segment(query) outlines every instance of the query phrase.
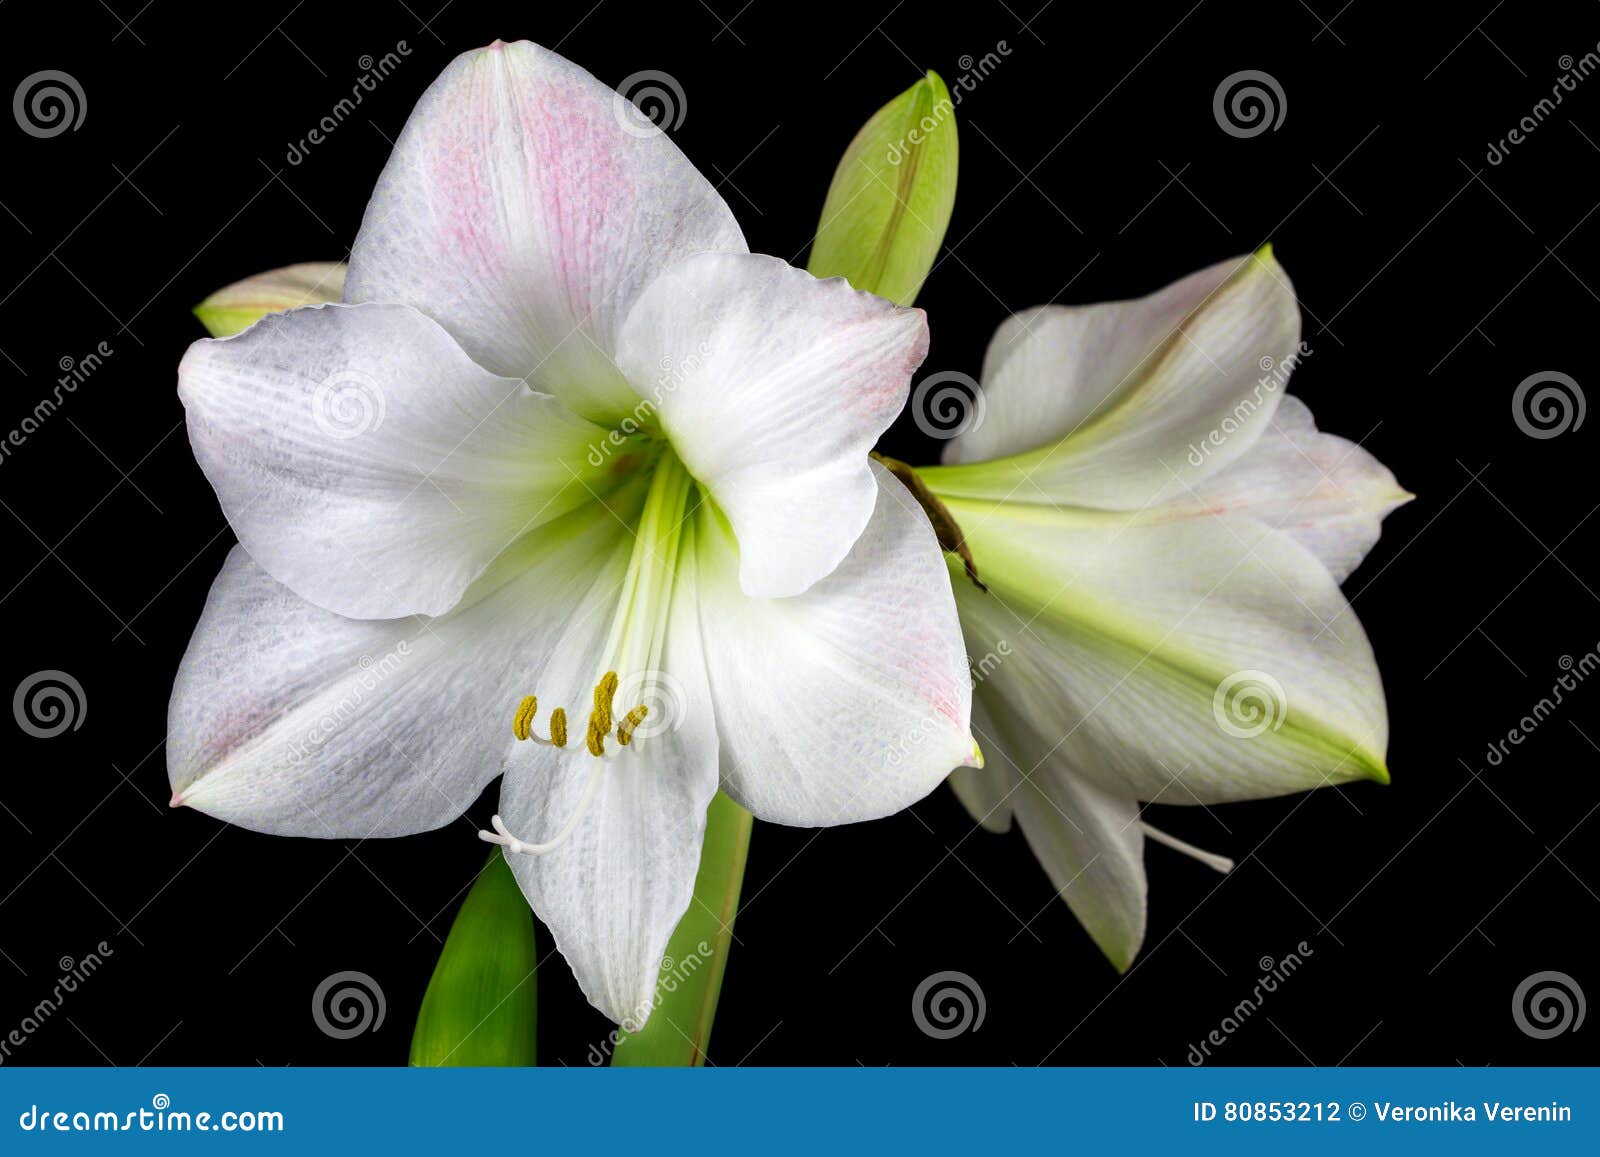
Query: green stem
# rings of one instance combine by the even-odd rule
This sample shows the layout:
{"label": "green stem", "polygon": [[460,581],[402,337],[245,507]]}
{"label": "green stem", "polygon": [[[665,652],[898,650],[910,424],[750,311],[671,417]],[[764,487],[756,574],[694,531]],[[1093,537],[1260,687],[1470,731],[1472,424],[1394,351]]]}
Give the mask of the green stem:
{"label": "green stem", "polygon": [[467,896],[446,939],[415,1023],[410,1056],[412,1066],[526,1066],[535,1064],[536,1026],[536,965],[538,956],[531,911],[500,849],[495,849]]}
{"label": "green stem", "polygon": [[754,818],[720,791],[709,806],[702,858],[691,902],[669,942],[654,1009],[643,1030],[621,1037],[610,1062],[615,1066],[699,1066],[704,1064],[729,951]]}

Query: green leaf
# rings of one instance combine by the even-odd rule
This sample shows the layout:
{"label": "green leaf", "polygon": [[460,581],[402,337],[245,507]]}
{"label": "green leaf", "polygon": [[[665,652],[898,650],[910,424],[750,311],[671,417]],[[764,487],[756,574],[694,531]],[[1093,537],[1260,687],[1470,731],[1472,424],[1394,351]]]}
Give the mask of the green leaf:
{"label": "green leaf", "polygon": [[501,852],[496,849],[467,896],[447,938],[422,1003],[413,1034],[409,1064],[415,1066],[530,1066],[535,1063],[537,954],[531,910]]}
{"label": "green leaf", "polygon": [[752,815],[719,791],[709,807],[702,859],[695,883],[694,898],[670,939],[658,984],[656,1004],[646,1025],[637,1033],[621,1033],[611,1061],[614,1066],[699,1066],[704,1064],[731,941],[753,824]]}
{"label": "green leaf", "polygon": [[293,265],[255,275],[227,286],[211,295],[192,310],[213,337],[226,337],[242,331],[264,315],[306,305],[340,301],[347,267],[340,263],[312,262]]}
{"label": "green leaf", "polygon": [[954,107],[945,84],[935,72],[931,72],[878,111],[857,134],[840,161],[828,193],[807,269],[816,277],[845,276],[853,286],[907,306],[914,301],[935,260],[954,206],[959,152]]}

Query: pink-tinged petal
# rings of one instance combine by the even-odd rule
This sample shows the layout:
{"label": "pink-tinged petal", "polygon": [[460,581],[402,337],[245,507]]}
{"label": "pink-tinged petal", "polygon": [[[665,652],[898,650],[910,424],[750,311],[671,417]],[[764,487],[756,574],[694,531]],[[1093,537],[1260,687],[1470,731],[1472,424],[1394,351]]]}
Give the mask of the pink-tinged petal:
{"label": "pink-tinged petal", "polygon": [[614,418],[632,403],[613,361],[616,331],[639,289],[670,262],[704,250],[746,251],[742,235],[725,201],[664,134],[645,124],[626,100],[574,63],[533,43],[496,44],[458,57],[419,100],[372,195],[351,259],[346,301],[397,301],[416,306],[442,322],[481,365],[556,395],[585,416]]}
{"label": "pink-tinged petal", "polygon": [[1249,514],[1291,535],[1318,556],[1340,582],[1354,570],[1379,539],[1383,517],[1412,498],[1396,481],[1392,473],[1361,445],[1317,430],[1309,408],[1297,398],[1285,397],[1269,429],[1243,458],[1173,503],[1173,509],[1184,512]]}
{"label": "pink-tinged petal", "polygon": [[179,386],[194,452],[238,538],[259,565],[302,597],[339,615],[385,618],[447,612],[495,558],[523,534],[586,501],[601,484],[588,450],[605,435],[551,397],[476,366],[437,323],[409,306],[326,304],[269,316],[233,338],[195,342],[179,367]]}
{"label": "pink-tinged petal", "polygon": [[167,762],[174,806],[186,806],[255,831],[324,838],[392,837],[437,828],[459,816],[499,772],[513,741],[512,716],[533,672],[562,643],[584,589],[630,539],[613,514],[594,504],[536,531],[518,546],[518,577],[440,619],[359,620],[336,615],[302,600],[235,548],[217,578],[179,669],[168,712]]}
{"label": "pink-tinged petal", "polygon": [[946,565],[925,515],[899,481],[874,463],[879,498],[871,521],[846,561],[803,595],[779,599],[752,599],[741,592],[728,536],[705,518],[698,533],[701,625],[721,747],[723,789],[760,819],[799,826],[828,826],[893,815],[937,787],[953,767],[982,761],[970,732],[971,681]]}
{"label": "pink-tinged petal", "polygon": [[666,433],[678,455],[727,516],[738,538],[741,585],[752,596],[779,597],[802,592],[841,563],[870,517],[879,497],[866,454],[904,405],[911,374],[925,355],[928,337],[924,315],[851,288],[842,278],[819,280],[775,258],[744,254],[704,254],[673,265],[644,290],[622,329],[618,360],[643,397],[639,404]]}

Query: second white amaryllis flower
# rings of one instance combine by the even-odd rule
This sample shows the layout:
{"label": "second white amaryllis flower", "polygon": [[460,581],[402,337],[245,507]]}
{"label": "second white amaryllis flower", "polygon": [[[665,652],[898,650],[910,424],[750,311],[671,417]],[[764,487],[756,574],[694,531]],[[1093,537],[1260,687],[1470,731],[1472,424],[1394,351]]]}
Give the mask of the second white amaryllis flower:
{"label": "second white amaryllis flower", "polygon": [[949,443],[944,464],[917,472],[959,526],[988,592],[960,579],[957,599],[978,679],[973,724],[989,758],[985,771],[957,771],[950,782],[976,819],[996,831],[1016,820],[1065,901],[1114,965],[1126,970],[1144,939],[1146,918],[1145,838],[1171,844],[1221,868],[1228,865],[1142,822],[1141,803],[1209,805],[1271,796],[1364,778],[1386,781],[1387,715],[1379,672],[1363,629],[1338,586],[1378,539],[1382,517],[1409,497],[1382,464],[1356,444],[1318,431],[1305,404],[1283,395],[1289,374],[1303,357],[1299,307],[1285,270],[1267,250],[1207,268],[1139,301],[1034,309],[1005,321],[990,343],[983,370],[984,421]]}
{"label": "second white amaryllis flower", "polygon": [[458,58],[420,101],[371,200],[350,264],[345,302],[270,316],[235,338],[195,343],[179,371],[192,446],[240,540],[213,589],[179,675],[170,710],[169,770],[176,802],[262,832],[324,837],[395,836],[451,822],[504,770],[495,837],[593,1004],[635,1027],[647,1018],[664,945],[691,898],[708,804],[719,786],[760,818],[797,825],[833,825],[897,812],[977,755],[968,728],[970,687],[949,579],[927,521],[866,451],[899,411],[927,340],[923,315],[748,252],[727,205],[668,139],[617,113],[616,95],[574,64],[531,44],[499,45]]}

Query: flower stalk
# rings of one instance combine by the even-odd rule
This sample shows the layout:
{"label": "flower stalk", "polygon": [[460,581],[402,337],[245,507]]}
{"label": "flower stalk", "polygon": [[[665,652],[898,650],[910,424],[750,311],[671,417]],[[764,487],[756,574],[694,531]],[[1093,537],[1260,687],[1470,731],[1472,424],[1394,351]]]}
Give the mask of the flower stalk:
{"label": "flower stalk", "polygon": [[535,1062],[537,949],[530,911],[501,852],[497,848],[472,886],[448,934],[415,1022],[409,1064],[422,1067],[497,1066],[532,1066]]}
{"label": "flower stalk", "polygon": [[670,940],[657,989],[655,1008],[643,1029],[622,1036],[613,1055],[612,1066],[702,1066],[705,1060],[728,957],[754,820],[751,814],[719,791],[709,807],[701,862],[694,886],[694,898]]}

